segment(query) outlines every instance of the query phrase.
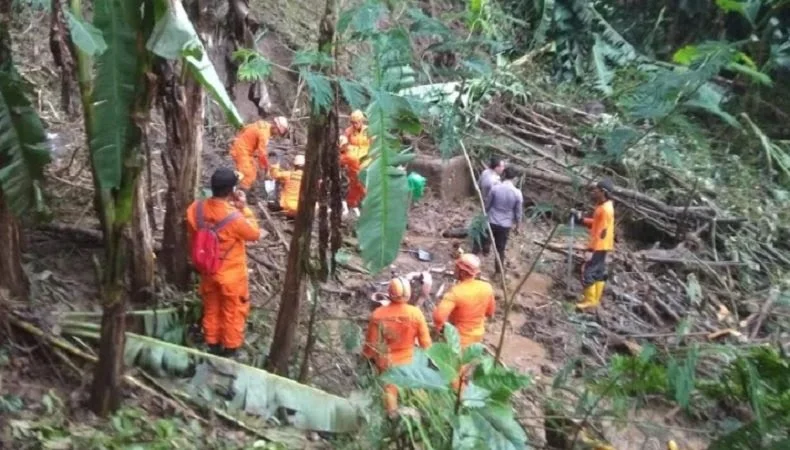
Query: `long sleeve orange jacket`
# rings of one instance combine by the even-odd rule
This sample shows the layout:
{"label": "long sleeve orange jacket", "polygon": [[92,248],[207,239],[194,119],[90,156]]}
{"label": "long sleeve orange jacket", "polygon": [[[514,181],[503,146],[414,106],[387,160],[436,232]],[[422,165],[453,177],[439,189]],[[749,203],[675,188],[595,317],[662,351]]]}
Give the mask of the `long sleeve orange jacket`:
{"label": "long sleeve orange jacket", "polygon": [[[246,286],[247,274],[247,259],[245,241],[257,241],[262,234],[253,213],[247,206],[242,211],[244,217],[232,221],[218,232],[219,247],[223,260],[218,272],[211,277],[214,282],[227,286]],[[205,200],[203,211],[205,221],[209,224],[217,223],[238,209],[225,200],[217,198],[210,198]],[[188,208],[186,217],[190,242],[197,230],[197,219],[196,214],[197,202],[193,202]],[[237,295],[248,296],[246,292]]]}
{"label": "long sleeve orange jacket", "polygon": [[268,160],[268,143],[271,136],[271,124],[263,120],[259,120],[242,128],[235,138],[230,150],[230,154],[234,161],[238,171],[242,173],[244,177],[241,182],[243,187],[247,189],[251,186],[255,179],[257,174],[255,163],[256,157],[258,166],[264,170],[268,170],[269,165]]}
{"label": "long sleeve orange jacket", "polygon": [[486,317],[492,317],[495,311],[495,305],[494,290],[490,283],[475,279],[468,279],[458,283],[447,292],[433,312],[434,327],[440,332],[448,320],[459,332],[462,348],[481,341],[484,335]]}
{"label": "long sleeve orange jacket", "polygon": [[366,357],[374,361],[381,372],[392,366],[409,364],[412,360],[416,340],[421,348],[426,349],[430,347],[432,343],[427,323],[423,314],[419,308],[404,302],[394,302],[388,305],[377,308],[373,313],[369,322],[363,354]]}

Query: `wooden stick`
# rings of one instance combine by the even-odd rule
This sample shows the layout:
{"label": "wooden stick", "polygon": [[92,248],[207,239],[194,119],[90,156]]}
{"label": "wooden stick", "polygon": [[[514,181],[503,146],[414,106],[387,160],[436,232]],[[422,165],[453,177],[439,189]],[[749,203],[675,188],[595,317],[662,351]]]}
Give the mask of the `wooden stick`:
{"label": "wooden stick", "polygon": [[282,245],[287,253],[289,250],[289,243],[285,238],[276,222],[274,221],[269,212],[268,209],[264,203],[258,200],[257,204],[259,208],[262,212],[270,227],[277,236]]}
{"label": "wooden stick", "polygon": [[763,322],[775,303],[779,296],[779,290],[774,288],[770,293],[768,298],[762,306],[754,327],[751,333],[750,338],[752,339],[756,338],[762,326]]}
{"label": "wooden stick", "polygon": [[[464,155],[471,178],[472,178],[479,202],[484,213],[485,213],[485,202],[479,187],[479,184],[469,155],[462,140],[459,142]],[[500,269],[500,280],[503,292],[503,297],[508,299],[505,268],[498,251],[494,250],[495,259]],[[493,240],[493,232],[489,222],[486,218],[486,226],[489,234],[488,238]]]}
{"label": "wooden stick", "polygon": [[[539,250],[526,274],[522,277],[514,291],[510,295],[506,303],[499,341],[497,347],[495,358],[495,362],[499,362],[504,342],[505,335],[507,328],[509,314],[512,308],[516,296],[536,267],[541,256],[547,245],[543,244]],[[546,241],[547,244],[555,235],[561,223],[557,222],[552,229]]]}

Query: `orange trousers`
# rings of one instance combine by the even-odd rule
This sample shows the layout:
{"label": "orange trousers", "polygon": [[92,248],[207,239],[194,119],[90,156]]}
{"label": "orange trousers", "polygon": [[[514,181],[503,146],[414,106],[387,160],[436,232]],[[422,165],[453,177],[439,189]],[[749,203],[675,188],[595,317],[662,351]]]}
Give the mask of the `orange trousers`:
{"label": "orange trousers", "polygon": [[349,208],[358,208],[360,204],[366,193],[365,186],[360,182],[356,176],[350,176],[349,181],[348,190],[346,196],[346,203]]}
{"label": "orange trousers", "polygon": [[249,298],[238,294],[238,286],[224,286],[210,279],[201,280],[200,291],[203,302],[203,318],[202,323],[205,343],[209,345],[221,345],[227,349],[237,349],[243,345],[246,321],[250,307]]}

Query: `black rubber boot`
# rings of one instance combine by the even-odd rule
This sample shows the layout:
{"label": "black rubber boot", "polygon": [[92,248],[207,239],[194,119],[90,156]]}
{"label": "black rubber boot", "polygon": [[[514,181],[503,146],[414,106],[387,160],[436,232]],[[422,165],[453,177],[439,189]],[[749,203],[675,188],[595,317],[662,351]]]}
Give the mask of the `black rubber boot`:
{"label": "black rubber boot", "polygon": [[218,344],[213,344],[208,346],[209,348],[208,352],[213,355],[222,356],[224,350],[222,346]]}

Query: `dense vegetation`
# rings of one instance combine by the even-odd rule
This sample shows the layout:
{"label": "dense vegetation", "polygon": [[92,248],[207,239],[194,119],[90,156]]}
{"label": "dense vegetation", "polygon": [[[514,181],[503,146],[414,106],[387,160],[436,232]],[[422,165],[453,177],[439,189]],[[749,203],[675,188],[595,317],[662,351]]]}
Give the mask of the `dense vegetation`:
{"label": "dense vegetation", "polygon": [[[541,441],[554,448],[603,448],[602,421],[627,426],[638,409],[667,405],[714,449],[782,449],[790,445],[790,315],[790,231],[790,2],[783,0],[719,0],[715,2],[591,0],[424,2],[370,0],[342,6],[327,0],[311,43],[295,50],[286,68],[257,44],[264,37],[258,4],[228,1],[226,17],[208,17],[202,11],[226,2],[143,0],[8,1],[2,2],[0,38],[0,321],[49,348],[42,353],[86,377],[85,362],[93,364],[90,410],[111,420],[89,429],[64,417],[68,404],[52,390],[31,406],[13,392],[0,392],[0,412],[12,417],[0,438],[36,448],[119,448],[144,441],[156,448],[190,447],[235,448],[236,444],[210,435],[213,416],[253,437],[239,448],[289,448],[305,445],[303,430],[313,430],[333,446],[352,448],[524,448]],[[535,196],[529,209],[536,225],[562,223],[568,208],[579,206],[583,184],[605,173],[616,180],[624,254],[616,262],[616,297],[635,318],[626,326],[606,315],[591,317],[561,311],[583,342],[577,358],[562,358],[562,369],[543,384],[498,363],[502,341],[493,359],[481,345],[462,351],[453,327],[411,365],[381,377],[402,387],[406,415],[387,423],[379,407],[379,379],[368,375],[365,364],[345,364],[363,395],[337,396],[307,385],[314,348],[321,339],[316,317],[319,299],[344,266],[374,276],[395,261],[406,233],[411,202],[405,166],[420,152],[466,157],[470,165],[499,153],[522,172],[525,192],[563,191],[563,195]],[[193,297],[183,216],[199,185],[205,135],[222,142],[230,133],[207,128],[206,110],[218,112],[232,131],[243,123],[232,88],[237,81],[265,87],[279,71],[294,79],[307,115],[305,185],[322,185],[304,194],[289,242],[272,226],[287,253],[283,279],[270,294],[281,298],[278,313],[269,342],[243,364],[212,356],[191,345],[190,327],[200,310]],[[61,111],[81,113],[102,253],[94,256],[101,313],[76,311],[43,318],[17,305],[38,302],[22,260],[25,237],[41,231],[58,212],[46,185],[55,148],[19,61],[31,66],[14,30],[34,13],[51,18],[50,47],[60,82]],[[365,108],[373,141],[371,163],[363,174],[368,189],[354,233],[364,268],[351,265],[340,216],[341,182],[335,146],[343,113],[351,108]],[[163,180],[166,201],[161,240],[153,229],[151,136],[155,127],[164,128]],[[170,412],[153,422],[144,408],[123,405],[123,383],[167,404]],[[223,80],[207,42],[214,28],[234,43],[226,58],[230,80]],[[551,244],[543,243],[515,292],[502,276],[504,324],[520,288]],[[361,331],[352,319],[343,324],[344,360],[359,352]],[[462,364],[477,364],[469,387],[462,392],[449,389]],[[520,410],[525,402],[539,407],[540,434]],[[11,367],[17,346],[0,346],[0,367]],[[471,220],[470,239],[478,238],[486,221]],[[217,377],[209,368],[220,364],[228,377]],[[123,372],[134,364],[140,375]]]}

